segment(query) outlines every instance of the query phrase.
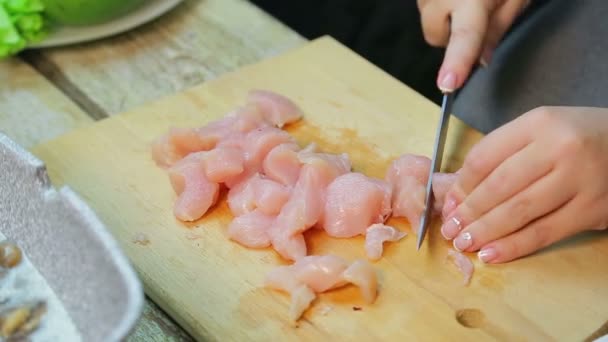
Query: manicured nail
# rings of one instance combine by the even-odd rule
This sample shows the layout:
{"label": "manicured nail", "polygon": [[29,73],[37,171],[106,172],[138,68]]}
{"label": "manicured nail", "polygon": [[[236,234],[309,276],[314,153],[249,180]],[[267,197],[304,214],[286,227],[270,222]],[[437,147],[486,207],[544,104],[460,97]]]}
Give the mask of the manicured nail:
{"label": "manicured nail", "polygon": [[478,252],[478,256],[479,260],[485,263],[486,263],[490,262],[496,258],[497,254],[494,248],[490,247],[482,249]]}
{"label": "manicured nail", "polygon": [[454,248],[461,252],[465,250],[473,244],[471,243],[473,243],[471,234],[468,232],[464,232],[454,239],[453,244]]}
{"label": "manicured nail", "polygon": [[492,59],[494,51],[493,49],[485,48],[480,58],[480,64],[485,67],[487,67],[490,63]]}
{"label": "manicured nail", "polygon": [[488,62],[484,59],[483,55],[481,58],[480,56],[479,63],[482,67],[487,68],[488,66]]}
{"label": "manicured nail", "polygon": [[462,228],[461,223],[461,222],[457,217],[453,216],[442,225],[441,229],[441,233],[446,240],[450,240],[454,238]]}
{"label": "manicured nail", "polygon": [[455,73],[450,71],[445,74],[439,83],[439,87],[442,92],[448,92],[446,93],[452,92],[455,90],[457,81]]}

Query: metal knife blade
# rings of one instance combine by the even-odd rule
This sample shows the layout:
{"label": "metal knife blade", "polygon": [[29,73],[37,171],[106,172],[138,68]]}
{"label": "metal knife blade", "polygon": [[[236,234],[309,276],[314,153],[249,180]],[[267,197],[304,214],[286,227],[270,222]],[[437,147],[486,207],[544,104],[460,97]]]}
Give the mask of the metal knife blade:
{"label": "metal knife blade", "polygon": [[417,237],[417,249],[420,249],[428,228],[434,203],[434,198],[432,188],[433,174],[440,171],[449,122],[450,115],[453,97],[452,93],[444,93],[441,110],[440,119],[436,134],[434,145],[434,149],[426,190],[426,198],[424,211],[420,221]]}

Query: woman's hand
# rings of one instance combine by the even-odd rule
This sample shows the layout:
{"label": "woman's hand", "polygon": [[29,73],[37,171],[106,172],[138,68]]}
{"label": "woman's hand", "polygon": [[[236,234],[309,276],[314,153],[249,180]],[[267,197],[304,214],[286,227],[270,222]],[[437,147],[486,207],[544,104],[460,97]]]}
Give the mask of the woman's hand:
{"label": "woman's hand", "polygon": [[440,232],[447,239],[454,239],[453,244],[458,250],[471,252],[479,250],[478,257],[486,263],[501,263],[527,255],[567,237],[586,230],[606,229],[608,225],[608,108],[566,107],[541,107],[527,113],[487,135],[468,154],[456,182],[447,195],[443,213],[445,220]]}
{"label": "woman's hand", "polygon": [[460,88],[468,77],[473,66],[479,59],[482,64],[489,64],[494,50],[503,36],[517,17],[528,4],[530,0],[418,0],[417,2],[421,17],[422,27],[425,39],[429,44],[439,47],[447,47],[443,63],[438,75],[437,84],[440,89],[445,92],[450,92]]}

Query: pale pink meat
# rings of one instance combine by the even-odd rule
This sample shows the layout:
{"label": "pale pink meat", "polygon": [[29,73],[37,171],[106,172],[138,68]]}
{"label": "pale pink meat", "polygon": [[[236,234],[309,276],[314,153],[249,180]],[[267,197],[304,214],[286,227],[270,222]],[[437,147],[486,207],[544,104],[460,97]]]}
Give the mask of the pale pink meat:
{"label": "pale pink meat", "polygon": [[259,173],[255,173],[255,174],[231,188],[228,192],[227,198],[227,202],[231,211],[234,216],[240,216],[252,211],[256,208],[256,182],[261,177]]}
{"label": "pale pink meat", "polygon": [[211,181],[206,178],[200,154],[205,152],[201,152],[192,154],[178,162],[169,169],[169,175],[172,186],[178,197],[174,205],[174,215],[179,219],[183,221],[194,221],[202,217],[213,204],[217,201],[219,192],[219,184]]}
{"label": "pale pink meat", "polygon": [[245,146],[244,146],[246,162],[246,167],[252,169],[261,170],[264,159],[271,150],[278,145],[288,143],[295,143],[294,138],[288,133],[280,129],[273,127],[262,128],[256,129],[248,133],[245,139]]}
{"label": "pale pink meat", "polygon": [[383,246],[384,242],[395,242],[400,240],[405,237],[407,233],[398,231],[393,227],[378,223],[368,227],[366,232],[365,247],[366,253],[369,259],[373,260],[377,260],[381,258],[383,253]]}
{"label": "pale pink meat", "polygon": [[323,227],[329,236],[340,238],[347,238],[365,234],[368,227],[372,224],[385,222],[391,212],[391,187],[388,182],[371,178],[360,173],[352,172],[340,176],[333,180],[327,188],[324,208]]}
{"label": "pale pink meat", "polygon": [[307,255],[307,249],[306,242],[302,233],[298,233],[290,235],[280,231],[274,221],[268,232],[274,250],[283,258],[291,261],[295,261]]}
{"label": "pale pink meat", "polygon": [[203,161],[206,177],[211,181],[219,183],[222,183],[233,178],[238,176],[244,172],[244,152],[238,147],[218,146],[212,150],[205,153]]}
{"label": "pale pink meat", "polygon": [[249,104],[230,113],[220,119],[209,122],[207,125],[197,128],[170,128],[168,133],[155,140],[152,144],[152,158],[160,167],[169,167],[190,153],[211,150],[222,140],[231,135],[238,133],[242,135],[252,130],[270,126],[270,125],[256,104]]}
{"label": "pale pink meat", "polygon": [[293,101],[286,97],[277,93],[266,90],[251,90],[248,95],[248,102],[257,105],[264,115],[265,119],[274,125],[280,128],[289,123],[299,120],[303,115],[301,110]]}
{"label": "pale pink meat", "polygon": [[346,282],[351,283],[358,287],[365,301],[370,304],[374,302],[377,296],[377,276],[371,265],[366,260],[356,260],[343,272],[343,278]]}
{"label": "pale pink meat", "polygon": [[302,163],[300,161],[298,157],[298,145],[293,143],[276,145],[266,156],[263,162],[263,173],[269,178],[282,184],[291,186],[295,184],[298,178]]}
{"label": "pale pink meat", "polygon": [[331,289],[345,285],[342,275],[349,265],[347,261],[340,257],[333,255],[323,255],[319,256],[307,256],[300,259],[290,267],[297,282],[307,285],[314,291],[318,293],[324,292]]}
{"label": "pale pink meat", "polygon": [[252,248],[264,248],[270,246],[270,239],[268,234],[268,230],[273,221],[274,217],[267,215],[256,209],[241,216],[236,217],[230,224],[228,228],[228,235],[230,239],[235,241],[244,246]]}
{"label": "pale pink meat", "polygon": [[[278,242],[283,241],[290,236],[301,233],[315,225],[321,219],[324,207],[326,187],[337,177],[346,172],[350,167],[350,160],[343,160],[344,156],[324,154],[312,154],[306,158],[298,179],[287,202],[282,208],[273,226],[276,233],[275,237]],[[277,247],[273,239],[273,246]]]}
{"label": "pale pink meat", "polygon": [[301,163],[311,165],[322,164],[326,164],[331,166],[333,171],[335,175],[332,179],[340,175],[350,172],[352,168],[352,164],[349,156],[345,153],[338,154],[326,153],[322,153],[314,152],[314,150],[310,149],[311,145],[299,152],[298,157]]}
{"label": "pale pink meat", "polygon": [[350,283],[360,288],[361,294],[366,302],[372,303],[377,295],[377,276],[371,265],[364,260],[357,260],[350,264],[342,258],[334,255],[316,255],[301,258],[291,265],[287,266],[279,266],[271,270],[265,278],[265,286],[271,288],[286,292],[291,295],[290,320],[297,320],[310,305],[317,293],[321,293],[344,286]]}
{"label": "pale pink meat", "polygon": [[254,188],[254,194],[256,207],[265,214],[275,216],[279,214],[282,208],[289,198],[291,193],[290,188],[287,187],[281,184],[269,179],[259,177],[255,179]]}
{"label": "pale pink meat", "polygon": [[393,217],[406,217],[412,227],[418,227],[420,219],[424,209],[425,201],[426,184],[428,179],[431,160],[426,157],[409,154],[405,154],[391,163],[386,175],[386,180],[393,185],[392,204],[392,213]]}
{"label": "pale pink meat", "polygon": [[195,152],[209,150],[215,145],[215,141],[200,138],[195,129],[187,128],[178,128],[172,127],[167,134],[162,136],[154,141],[151,148],[152,152],[152,157],[158,166],[166,168],[169,167],[190,153]]}
{"label": "pale pink meat", "polygon": [[459,252],[452,249],[448,249],[448,258],[451,259],[458,269],[463,275],[463,284],[468,285],[474,271],[474,266],[470,259],[463,254]]}
{"label": "pale pink meat", "polygon": [[249,212],[257,208],[261,210],[264,214],[276,216],[289,198],[290,194],[290,189],[276,182],[265,178],[258,173],[256,173],[244,181],[231,188],[228,192],[227,202],[231,211],[234,216],[239,216]]}
{"label": "pale pink meat", "polygon": [[253,130],[259,128],[271,126],[271,123],[265,119],[264,115],[258,106],[254,104],[246,104],[245,106],[237,108],[237,109],[227,115],[227,117],[234,117],[235,120],[232,126],[233,131],[238,132],[245,133]]}

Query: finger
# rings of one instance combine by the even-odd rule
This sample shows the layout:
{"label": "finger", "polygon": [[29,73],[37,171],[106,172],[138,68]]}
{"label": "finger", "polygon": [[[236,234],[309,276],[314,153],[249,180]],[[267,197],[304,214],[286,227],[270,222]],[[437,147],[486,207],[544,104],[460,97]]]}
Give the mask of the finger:
{"label": "finger", "polygon": [[485,38],[484,47],[481,54],[480,63],[485,66],[489,64],[494,51],[505,34],[512,25],[514,21],[529,4],[529,0],[513,0],[509,1],[506,1],[502,6],[495,10],[490,18],[488,31]]}
{"label": "finger", "polygon": [[509,157],[495,169],[471,191],[458,208],[457,213],[474,220],[478,218],[528,187],[551,171],[553,166],[553,161],[547,153],[547,146],[541,143],[533,142]]}
{"label": "finger", "polygon": [[443,47],[447,45],[449,39],[450,25],[450,9],[444,5],[444,2],[430,2],[420,6],[421,23],[424,37],[427,42],[432,46],[439,47]]}
{"label": "finger", "polygon": [[476,144],[467,155],[463,164],[460,174],[453,187],[453,191],[458,193],[459,197],[463,198],[482,182],[488,175],[508,158],[522,149],[532,142],[535,129],[539,129],[539,124],[536,120],[536,116],[530,114],[535,111],[530,111],[493,131]]}
{"label": "finger", "polygon": [[563,173],[555,171],[542,178],[524,190],[493,209],[463,229],[453,241],[454,247],[461,251],[476,251],[483,246],[491,242],[502,238],[525,227],[533,221],[544,216],[567,203],[576,195],[574,185],[565,189]]}
{"label": "finger", "polygon": [[444,60],[438,76],[437,82],[438,88],[444,92],[451,92],[461,87],[464,82],[468,77],[474,63],[475,64],[479,57],[486,33],[488,25],[488,19],[492,9],[487,5],[488,1],[469,1],[467,5],[461,5],[454,10],[451,15],[451,22],[449,42],[445,54]]}
{"label": "finger", "polygon": [[583,230],[585,226],[583,222],[577,214],[581,208],[576,197],[557,210],[546,216],[534,222],[523,229],[505,237],[485,245],[478,253],[478,257],[482,262],[494,264],[508,262],[531,254],[554,243],[571,236]]}

